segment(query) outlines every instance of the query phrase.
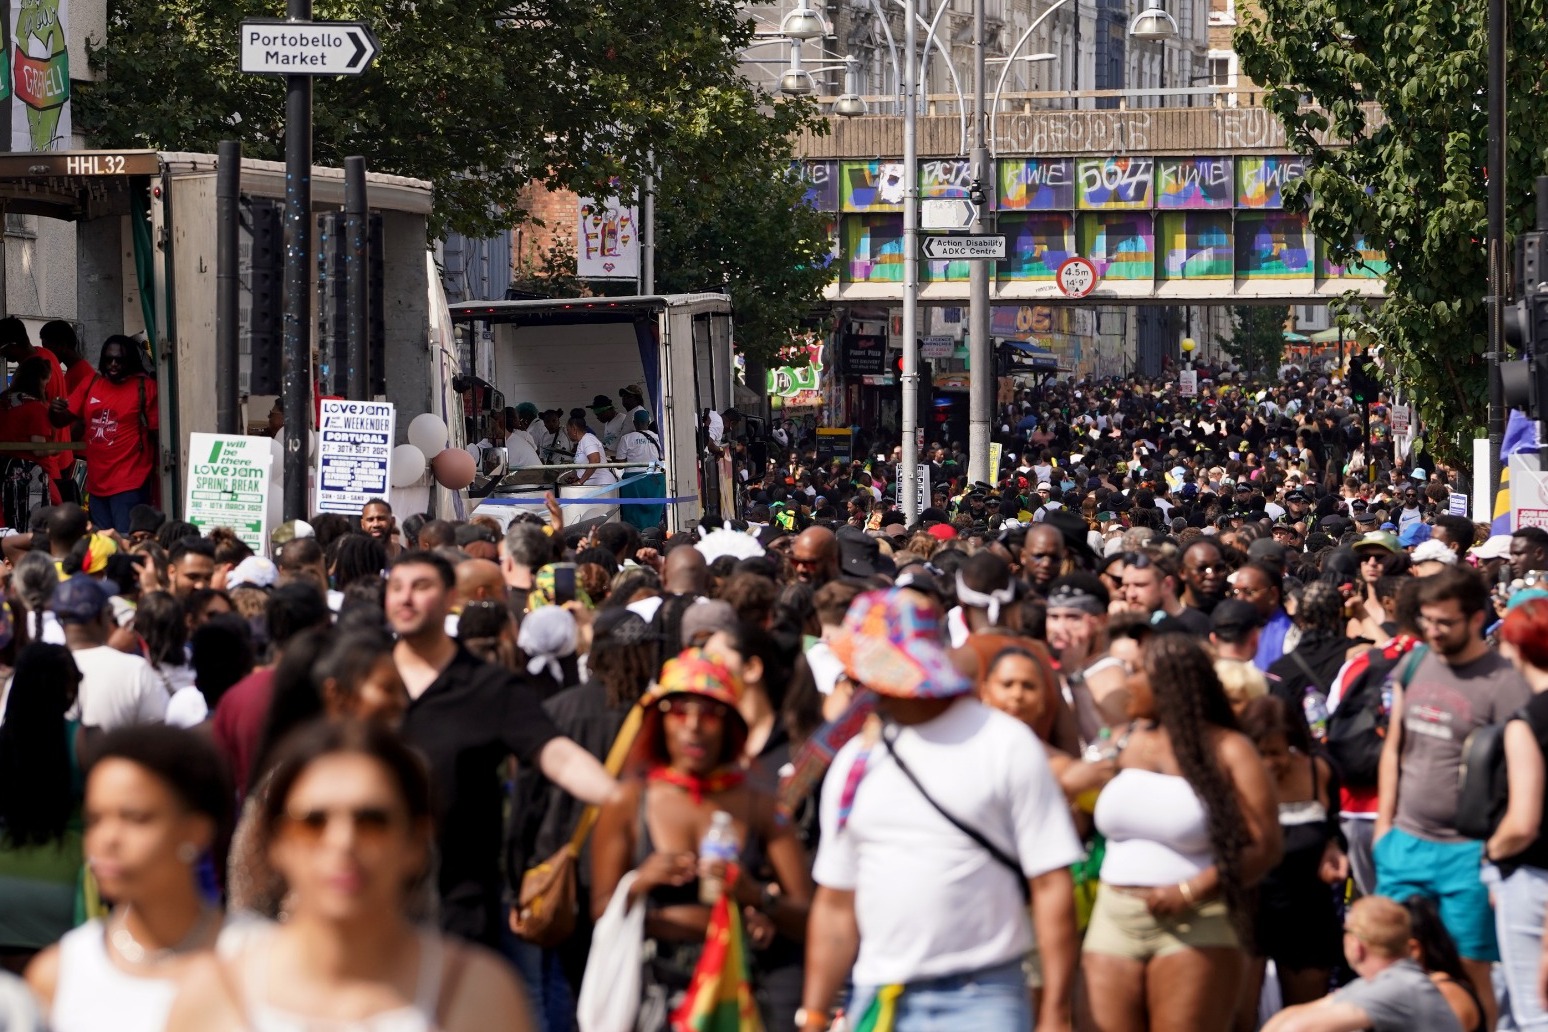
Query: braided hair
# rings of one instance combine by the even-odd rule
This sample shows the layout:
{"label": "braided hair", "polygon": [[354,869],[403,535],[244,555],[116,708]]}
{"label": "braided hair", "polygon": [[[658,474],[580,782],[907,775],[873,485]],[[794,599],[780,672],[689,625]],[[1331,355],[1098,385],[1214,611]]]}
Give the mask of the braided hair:
{"label": "braided hair", "polygon": [[1144,650],[1144,667],[1152,688],[1155,713],[1162,728],[1168,733],[1181,772],[1204,806],[1213,855],[1219,871],[1222,892],[1244,949],[1251,949],[1253,906],[1242,878],[1241,857],[1247,842],[1242,814],[1231,779],[1213,753],[1207,733],[1208,727],[1237,730],[1239,726],[1208,655],[1194,639],[1177,633],[1152,635]]}

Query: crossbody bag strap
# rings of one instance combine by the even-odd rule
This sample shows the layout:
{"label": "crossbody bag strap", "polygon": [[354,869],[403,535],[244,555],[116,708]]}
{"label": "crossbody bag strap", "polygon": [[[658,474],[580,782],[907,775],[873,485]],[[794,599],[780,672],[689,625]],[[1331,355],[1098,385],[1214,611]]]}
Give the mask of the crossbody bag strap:
{"label": "crossbody bag strap", "polygon": [[[604,767],[610,775],[616,778],[621,770],[636,740],[643,718],[643,708],[637,703],[630,710],[610,749]],[[585,808],[569,841],[571,852],[577,856],[599,814],[599,807],[592,805]]]}
{"label": "crossbody bag strap", "polygon": [[975,828],[968,825],[945,809],[929,793],[894,748],[893,737],[884,730],[880,736],[883,744],[898,768],[928,803],[953,826],[990,854],[992,858],[1012,873],[1025,901],[1030,902],[1030,887],[1019,863]]}
{"label": "crossbody bag strap", "polygon": [[1298,650],[1293,650],[1287,654],[1306,676],[1310,685],[1325,695],[1329,692],[1322,684],[1316,673]]}

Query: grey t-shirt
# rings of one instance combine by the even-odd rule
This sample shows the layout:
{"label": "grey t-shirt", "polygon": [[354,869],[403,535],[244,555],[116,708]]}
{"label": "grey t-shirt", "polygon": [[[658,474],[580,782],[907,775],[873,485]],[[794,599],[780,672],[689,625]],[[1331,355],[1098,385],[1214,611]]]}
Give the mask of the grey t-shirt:
{"label": "grey t-shirt", "polygon": [[1333,993],[1333,1001],[1359,1006],[1371,1021],[1374,1032],[1463,1032],[1455,1014],[1427,974],[1413,960],[1403,959],[1369,979],[1359,979]]}
{"label": "grey t-shirt", "polygon": [[1503,721],[1532,697],[1529,687],[1509,662],[1494,651],[1462,667],[1451,667],[1431,652],[1419,664],[1403,693],[1403,733],[1400,780],[1394,825],[1411,834],[1430,841],[1453,843],[1463,841],[1454,828],[1460,785],[1459,773],[1463,747],[1469,734],[1479,727]]}

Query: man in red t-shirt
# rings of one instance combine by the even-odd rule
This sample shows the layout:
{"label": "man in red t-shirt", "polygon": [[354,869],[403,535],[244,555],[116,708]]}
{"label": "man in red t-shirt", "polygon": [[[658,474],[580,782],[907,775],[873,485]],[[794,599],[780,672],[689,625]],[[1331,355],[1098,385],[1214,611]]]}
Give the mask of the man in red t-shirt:
{"label": "man in red t-shirt", "polygon": [[157,383],[144,372],[139,346],[130,338],[118,334],[108,338],[102,350],[99,374],[86,381],[65,400],[54,400],[49,415],[56,426],[83,425],[85,430],[86,483],[91,520],[98,529],[112,528],[125,535],[129,532],[131,508],[150,501],[150,482],[158,449]]}
{"label": "man in red t-shirt", "polygon": [[[64,370],[65,393],[61,396],[66,398],[97,372],[81,353],[74,326],[68,321],[54,320],[45,324],[38,333],[41,348],[55,357]],[[59,453],[58,465],[61,471],[55,482],[55,490],[63,499],[79,503],[85,500],[80,497],[75,478],[75,453]],[[57,428],[54,440],[62,442],[80,439],[72,434],[72,427]]]}

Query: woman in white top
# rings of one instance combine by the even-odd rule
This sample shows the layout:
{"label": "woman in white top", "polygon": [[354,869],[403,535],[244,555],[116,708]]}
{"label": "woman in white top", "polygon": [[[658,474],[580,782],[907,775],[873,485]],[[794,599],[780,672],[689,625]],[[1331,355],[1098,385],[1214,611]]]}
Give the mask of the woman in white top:
{"label": "woman in white top", "polygon": [[413,926],[404,916],[404,902],[412,886],[429,874],[432,836],[428,776],[421,760],[392,732],[374,724],[349,721],[311,724],[296,731],[280,748],[263,805],[260,829],[271,863],[288,888],[288,918],[253,934],[226,958],[209,957],[186,979],[166,1027],[171,1032],[286,1032],[323,1027],[340,1032],[459,1032],[463,1030],[531,1030],[526,1000],[506,964],[483,950]]}
{"label": "woman in white top", "polygon": [[181,977],[197,954],[212,949],[222,928],[221,911],[201,894],[197,866],[216,841],[228,818],[232,791],[223,763],[206,736],[163,725],[141,725],[109,732],[100,739],[86,782],[84,852],[103,896],[117,901],[112,914],[71,931],[32,961],[25,977],[47,1012],[49,1027],[56,1032],[159,1032],[164,1026]]}
{"label": "woman in white top", "polygon": [[1251,741],[1241,732],[1206,651],[1187,634],[1151,632],[1148,625],[1134,625],[1112,643],[1110,653],[1125,663],[1134,722],[1119,738],[1118,773],[1103,789],[1095,807],[1095,824],[1107,839],[1099,891],[1083,947],[1082,966],[1093,1024],[1105,1032],[1224,1032],[1233,1025],[1233,1009],[1245,974],[1251,914],[1246,891],[1280,860],[1281,838],[1273,784]]}
{"label": "woman in white top", "polygon": [[[566,428],[568,439],[575,444],[574,462],[581,465],[590,464],[594,466],[607,463],[609,458],[602,442],[589,428],[583,417],[575,416],[568,421]],[[575,470],[572,476],[577,484],[609,485],[617,481],[613,470],[604,468]]]}

